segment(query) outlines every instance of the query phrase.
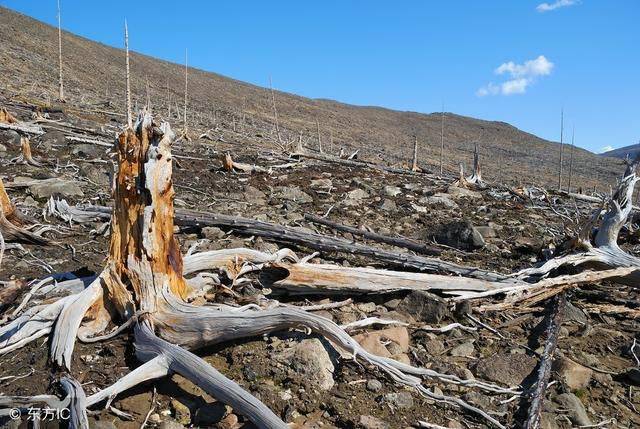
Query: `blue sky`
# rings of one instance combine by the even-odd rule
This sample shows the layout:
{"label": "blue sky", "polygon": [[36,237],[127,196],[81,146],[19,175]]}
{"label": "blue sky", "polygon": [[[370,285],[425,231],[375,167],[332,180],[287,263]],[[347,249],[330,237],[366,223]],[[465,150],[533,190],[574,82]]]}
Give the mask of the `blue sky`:
{"label": "blue sky", "polygon": [[[544,7],[541,0],[395,1],[357,0],[291,1],[136,1],[112,0],[106,1],[62,0],[63,29],[114,46],[122,47],[122,24],[125,16],[129,21],[131,50],[181,63],[187,46],[191,65],[266,87],[270,74],[276,89],[316,98],[328,98],[359,105],[374,105],[428,113],[440,110],[443,102],[447,111],[485,119],[505,121],[547,139],[559,140],[560,109],[564,106],[567,135],[575,124],[576,144],[593,151],[637,143],[640,138],[640,59],[639,0],[547,0]],[[52,24],[56,22],[56,0],[0,0],[0,4]]]}

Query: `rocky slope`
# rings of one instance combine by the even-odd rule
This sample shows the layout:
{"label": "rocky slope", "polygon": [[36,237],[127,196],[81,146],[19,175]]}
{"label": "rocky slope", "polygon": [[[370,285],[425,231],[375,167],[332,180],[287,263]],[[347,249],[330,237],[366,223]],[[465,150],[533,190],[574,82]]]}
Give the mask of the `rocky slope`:
{"label": "rocky slope", "polygon": [[[359,149],[362,157],[397,165],[409,163],[413,148],[413,134],[420,140],[420,156],[423,167],[434,169],[439,165],[440,143],[440,113],[426,114],[396,111],[375,107],[360,107],[327,100],[315,100],[277,91],[276,100],[283,141],[296,141],[300,134],[307,145],[317,147],[316,118],[320,123],[325,150],[337,152],[343,147],[351,151]],[[516,182],[552,185],[557,183],[559,146],[501,122],[486,121],[447,113],[445,118],[446,170],[457,173],[459,162],[470,167],[474,142],[479,142],[481,151],[485,158],[485,176],[503,182]],[[272,104],[269,90],[201,70],[191,70],[189,79],[190,93],[189,122],[191,127],[202,131],[215,127],[222,131],[234,128],[243,130],[245,138],[260,143],[273,142],[275,138]],[[0,8],[0,85],[7,93],[21,96],[55,99],[57,88],[57,29],[4,8]],[[124,96],[124,52],[65,32],[64,39],[66,88],[67,98],[77,104],[122,112]],[[145,102],[148,82],[150,95],[157,112],[169,117],[176,123],[182,122],[178,116],[182,111],[184,66],[133,53],[131,61],[134,99],[138,106]],[[575,149],[573,186],[590,189],[597,183],[604,192],[617,176],[618,168],[614,160],[600,157],[582,149]],[[564,171],[568,172],[569,157],[567,148]]]}

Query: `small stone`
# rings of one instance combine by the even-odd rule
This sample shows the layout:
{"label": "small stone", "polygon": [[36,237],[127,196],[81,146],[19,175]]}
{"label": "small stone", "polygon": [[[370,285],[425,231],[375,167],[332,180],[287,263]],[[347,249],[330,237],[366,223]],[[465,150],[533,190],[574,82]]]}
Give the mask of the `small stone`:
{"label": "small stone", "polygon": [[303,191],[297,186],[286,187],[286,186],[275,187],[274,196],[281,199],[285,200],[299,203],[304,204],[313,202],[313,198],[308,194]]}
{"label": "small stone", "polygon": [[205,227],[203,228],[202,229],[202,236],[210,240],[216,240],[224,238],[226,235],[224,231],[217,227]]}
{"label": "small stone", "polygon": [[184,426],[180,424],[176,421],[172,419],[167,419],[163,421],[159,424],[159,429],[184,429]]}
{"label": "small stone", "polygon": [[458,209],[459,207],[457,203],[451,199],[447,194],[438,193],[431,196],[423,197],[418,200],[419,205],[420,204],[450,209]]}
{"label": "small stone", "polygon": [[537,361],[534,357],[524,354],[512,354],[504,353],[491,356],[483,359],[479,361],[476,367],[476,375],[483,379],[500,383],[509,386],[517,386],[521,384],[524,379],[530,375],[537,365]]}
{"label": "small stone", "polygon": [[441,340],[437,339],[432,339],[424,342],[423,344],[428,354],[429,354],[433,356],[438,355],[444,352],[445,348],[443,343]]}
{"label": "small stone", "polygon": [[558,374],[560,378],[567,386],[571,391],[575,390],[582,389],[588,386],[593,374],[593,370],[583,366],[567,358],[562,358],[554,361],[554,371]]}
{"label": "small stone", "polygon": [[485,240],[490,238],[494,238],[498,236],[494,228],[489,226],[476,226],[475,229]]}
{"label": "small stone", "polygon": [[0,152],[6,152],[7,150],[5,146],[1,144],[0,145]]}
{"label": "small stone", "polygon": [[366,386],[367,390],[374,392],[381,390],[383,386],[381,382],[375,379],[370,379],[369,381],[368,379]]}
{"label": "small stone", "polygon": [[481,199],[483,195],[479,192],[455,186],[449,186],[447,193],[455,199],[461,198],[476,199]]}
{"label": "small stone", "polygon": [[372,302],[367,302],[369,303],[360,303],[356,305],[357,308],[364,313],[370,313],[376,310],[376,304]]}
{"label": "small stone", "polygon": [[[93,429],[117,429],[116,425],[113,422],[104,420],[94,420],[96,421],[89,420],[89,426]],[[180,426],[180,429],[184,427]]]}
{"label": "small stone", "polygon": [[453,247],[461,250],[465,250],[469,251],[484,247],[486,243],[479,231],[467,220],[457,220],[443,225],[436,231],[433,238],[438,243]]}
{"label": "small stone", "polygon": [[173,410],[176,421],[182,425],[186,425],[190,424],[191,420],[191,413],[188,407],[176,399],[172,399],[170,403]]}
{"label": "small stone", "polygon": [[354,190],[347,192],[346,199],[354,201],[358,201],[369,197],[369,193],[362,189],[354,189]]}
{"label": "small stone", "polygon": [[335,370],[333,362],[323,343],[318,338],[304,339],[298,343],[292,348],[285,350],[274,358],[279,361],[288,365],[301,375],[303,379],[308,385],[321,390],[330,390],[334,384],[333,374]]}
{"label": "small stone", "polygon": [[389,197],[394,197],[402,193],[401,189],[395,186],[391,186],[387,185],[389,186],[385,186],[383,190],[385,195]]}
{"label": "small stone", "polygon": [[400,409],[413,407],[413,399],[411,394],[407,391],[399,391],[401,392],[388,393],[383,396],[383,400],[391,405],[396,408],[400,408]]}
{"label": "small stone", "polygon": [[196,424],[200,426],[212,426],[217,423],[220,422],[226,413],[226,408],[221,402],[215,402],[206,404],[196,410],[195,415],[193,419]]}
{"label": "small stone", "polygon": [[333,187],[331,179],[325,178],[322,179],[316,179],[311,181],[310,186],[311,188],[316,189],[329,189]]}
{"label": "small stone", "polygon": [[584,426],[591,425],[592,423],[588,416],[583,404],[578,397],[571,393],[564,393],[556,397],[555,400],[562,408],[566,410],[569,418],[576,426]]}
{"label": "small stone", "polygon": [[34,198],[41,200],[46,200],[55,195],[59,195],[66,198],[73,197],[82,197],[84,194],[78,182],[56,178],[51,178],[49,179],[41,180],[29,186],[29,191]]}
{"label": "small stone", "polygon": [[393,200],[388,199],[384,199],[383,203],[380,205],[380,209],[388,212],[395,211],[399,210],[396,204]]}
{"label": "small stone", "polygon": [[428,323],[438,323],[449,313],[446,302],[441,298],[433,294],[423,291],[413,291],[405,297],[397,308],[398,311],[407,313],[418,321]]}
{"label": "small stone", "polygon": [[389,429],[391,425],[375,417],[368,415],[361,415],[358,423],[358,427],[364,429]]}
{"label": "small stone", "polygon": [[473,355],[475,351],[475,348],[472,342],[467,342],[460,344],[449,351],[451,356],[460,357],[468,357]]}

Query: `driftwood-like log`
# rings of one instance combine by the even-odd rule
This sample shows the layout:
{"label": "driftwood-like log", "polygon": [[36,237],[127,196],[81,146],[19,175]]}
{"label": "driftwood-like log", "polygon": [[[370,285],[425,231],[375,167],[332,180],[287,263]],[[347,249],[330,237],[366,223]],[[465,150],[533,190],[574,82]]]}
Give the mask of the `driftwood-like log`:
{"label": "driftwood-like log", "polygon": [[442,253],[442,250],[434,246],[427,245],[402,237],[393,237],[375,233],[360,229],[340,224],[312,214],[305,214],[304,218],[310,222],[326,226],[339,231],[346,232],[363,237],[370,240],[384,243],[414,251],[420,253],[430,255],[438,255]]}
{"label": "driftwood-like log", "polygon": [[430,274],[392,271],[367,268],[355,268],[326,264],[310,264],[306,263],[288,264],[276,262],[269,264],[267,269],[261,274],[261,282],[270,287],[281,289],[297,294],[382,294],[405,290],[434,290],[443,291],[455,295],[468,291],[483,292],[501,288],[502,284],[478,279]]}
{"label": "driftwood-like log", "polygon": [[4,107],[0,107],[0,129],[7,129],[17,131],[26,134],[40,135],[45,134],[41,127],[35,124],[30,124],[22,123],[19,121],[10,113]]}

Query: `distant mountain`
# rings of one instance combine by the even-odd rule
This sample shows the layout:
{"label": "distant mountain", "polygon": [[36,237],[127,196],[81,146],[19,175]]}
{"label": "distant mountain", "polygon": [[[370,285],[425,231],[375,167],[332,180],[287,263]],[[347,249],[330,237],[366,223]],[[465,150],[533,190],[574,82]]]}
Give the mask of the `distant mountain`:
{"label": "distant mountain", "polygon": [[[317,119],[325,151],[336,153],[343,147],[347,152],[358,149],[361,158],[394,165],[410,164],[414,135],[418,137],[420,165],[435,171],[439,165],[441,134],[441,115],[398,111],[377,107],[355,106],[329,100],[307,98],[282,92],[275,92],[280,132],[283,142],[296,142],[301,135],[307,147],[317,147]],[[484,178],[489,181],[511,183],[533,183],[551,187],[557,184],[560,146],[502,122],[482,120],[446,112],[444,130],[445,152],[445,170],[456,175],[460,162],[471,168],[474,143],[478,141]],[[233,136],[238,126],[244,143],[274,147],[275,133],[273,107],[269,89],[246,83],[206,71],[189,69],[189,128],[199,132],[214,129]],[[37,100],[56,99],[58,76],[57,29],[0,6],[0,93],[10,97]],[[65,90],[69,105],[98,106],[109,111],[124,112],[125,88],[124,82],[125,56],[123,51],[63,31]],[[144,105],[148,91],[154,110],[164,115],[176,126],[181,126],[184,79],[184,66],[132,52],[131,61],[132,89],[134,105]],[[601,157],[577,147],[573,153],[573,185],[590,188],[597,184],[614,183],[621,167],[611,158]],[[564,174],[568,175],[570,159],[570,146],[564,145]],[[155,27],[151,26],[137,31],[156,31]]]}
{"label": "distant mountain", "polygon": [[600,154],[601,156],[619,158],[623,159],[629,156],[629,158],[635,158],[640,152],[640,143],[631,145],[609,151]]}

